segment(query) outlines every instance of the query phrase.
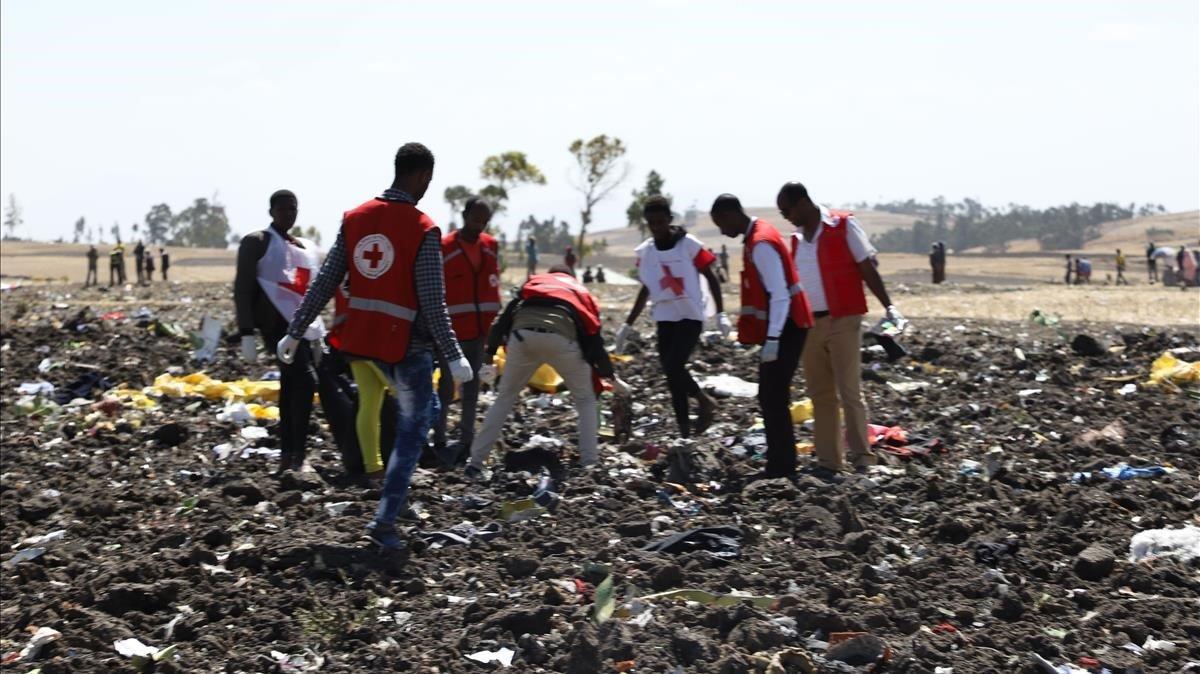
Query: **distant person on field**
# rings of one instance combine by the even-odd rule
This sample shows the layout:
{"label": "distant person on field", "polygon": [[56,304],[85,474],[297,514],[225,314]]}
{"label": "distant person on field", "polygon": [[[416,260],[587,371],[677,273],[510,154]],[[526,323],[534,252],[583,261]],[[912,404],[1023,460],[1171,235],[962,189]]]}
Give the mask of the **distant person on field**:
{"label": "distant person on field", "polygon": [[932,275],[932,283],[939,284],[945,281],[945,267],[946,261],[945,244],[939,241],[932,244],[930,255],[930,260]]}
{"label": "distant person on field", "polygon": [[110,278],[109,287],[119,284],[124,284],[125,280],[124,275],[124,249],[122,244],[118,242],[110,249]]}
{"label": "distant person on field", "polygon": [[98,252],[95,246],[92,244],[87,252],[88,267],[87,274],[85,281],[85,288],[94,285],[98,285]]}
{"label": "distant person on field", "polygon": [[168,271],[170,264],[170,255],[165,248],[161,247],[159,252],[160,256],[162,280],[167,282],[168,278]]}
{"label": "distant person on field", "polygon": [[1126,269],[1127,261],[1120,249],[1117,249],[1115,261],[1117,274],[1116,279],[1116,285],[1129,285],[1129,281],[1125,278],[1124,273]]}
{"label": "distant person on field", "polygon": [[727,250],[727,246],[723,244],[720,252],[718,256],[721,271],[723,276],[722,281],[725,282],[729,280],[729,255]]}
{"label": "distant person on field", "polygon": [[606,283],[606,276],[602,265],[598,265],[595,277],[596,284],[602,284]]}
{"label": "distant person on field", "polygon": [[595,279],[594,275],[590,266],[587,266],[582,277],[582,282],[585,284],[591,284]]}
{"label": "distant person on field", "polygon": [[135,269],[138,285],[145,283],[145,247],[142,241],[139,240],[133,250]]}
{"label": "distant person on field", "polygon": [[1154,252],[1157,248],[1154,242],[1149,242],[1146,251],[1148,276],[1151,283],[1158,281],[1159,277],[1157,267],[1157,257],[1154,256]]}
{"label": "distant person on field", "polygon": [[1069,255],[1065,255],[1066,265],[1064,280],[1065,285],[1072,285],[1072,281],[1074,266],[1071,256]]}
{"label": "distant person on field", "polygon": [[145,283],[150,285],[153,281],[153,275],[155,267],[153,251],[147,249],[144,253],[144,259]]}
{"label": "distant person on field", "polygon": [[538,262],[538,246],[534,236],[529,236],[525,248],[527,263],[527,277],[536,273]]}
{"label": "distant person on field", "polygon": [[1089,259],[1081,257],[1077,257],[1076,260],[1076,284],[1086,284],[1090,285],[1090,280],[1092,269],[1091,263]]}
{"label": "distant person on field", "polygon": [[567,246],[564,255],[564,262],[574,275],[577,262],[577,257],[572,246]]}
{"label": "distant person on field", "polygon": [[1178,252],[1176,256],[1180,277],[1179,285],[1181,290],[1185,290],[1190,285],[1194,285],[1196,281],[1198,264],[1195,256],[1181,244]]}

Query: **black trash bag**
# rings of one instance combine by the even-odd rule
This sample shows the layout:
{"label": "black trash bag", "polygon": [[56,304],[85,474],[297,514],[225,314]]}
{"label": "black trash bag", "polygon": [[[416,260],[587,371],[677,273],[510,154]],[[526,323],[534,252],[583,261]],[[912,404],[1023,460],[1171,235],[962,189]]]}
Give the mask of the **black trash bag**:
{"label": "black trash bag", "polygon": [[730,559],[740,556],[742,532],[738,526],[714,526],[712,527],[701,527],[674,534],[662,540],[650,543],[641,549],[644,551],[680,554],[696,551],[705,551],[716,557]]}
{"label": "black trash bag", "polygon": [[1000,542],[981,541],[974,544],[974,558],[976,563],[984,564],[991,568],[995,568],[1006,558],[1015,557],[1020,547],[1020,541],[1013,539]]}
{"label": "black trash bag", "polygon": [[105,391],[113,386],[111,381],[99,373],[95,372],[90,372],[81,376],[66,386],[56,388],[53,394],[54,401],[60,405],[66,405],[76,398],[91,399],[95,390]]}

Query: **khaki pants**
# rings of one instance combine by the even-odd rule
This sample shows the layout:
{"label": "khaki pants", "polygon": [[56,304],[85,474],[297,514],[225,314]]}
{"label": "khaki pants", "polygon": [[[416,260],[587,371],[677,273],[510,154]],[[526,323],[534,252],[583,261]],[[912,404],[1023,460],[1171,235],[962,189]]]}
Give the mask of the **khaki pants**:
{"label": "khaki pants", "polygon": [[845,464],[839,412],[844,412],[850,462],[857,466],[875,464],[877,459],[870,451],[867,438],[867,414],[861,388],[861,315],[834,318],[827,316],[815,319],[813,327],[809,330],[802,357],[803,370],[808,393],[813,402],[814,416],[815,454],[820,465],[833,470],[844,470]]}
{"label": "khaki pants", "polygon": [[506,361],[495,402],[488,411],[479,432],[471,446],[470,465],[481,468],[499,437],[509,413],[534,372],[543,364],[550,364],[563,379],[572,396],[578,416],[579,451],[581,464],[590,465],[596,462],[598,457],[598,404],[593,388],[591,367],[584,358],[578,342],[557,334],[518,329],[512,332],[506,345]]}

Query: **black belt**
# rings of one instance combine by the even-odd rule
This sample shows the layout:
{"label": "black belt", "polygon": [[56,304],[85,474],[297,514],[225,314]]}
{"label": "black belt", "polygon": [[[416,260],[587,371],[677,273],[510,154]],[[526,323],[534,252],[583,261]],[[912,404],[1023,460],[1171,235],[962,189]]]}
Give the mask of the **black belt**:
{"label": "black belt", "polygon": [[828,311],[813,311],[812,314],[814,318],[821,318],[828,317],[831,313]]}

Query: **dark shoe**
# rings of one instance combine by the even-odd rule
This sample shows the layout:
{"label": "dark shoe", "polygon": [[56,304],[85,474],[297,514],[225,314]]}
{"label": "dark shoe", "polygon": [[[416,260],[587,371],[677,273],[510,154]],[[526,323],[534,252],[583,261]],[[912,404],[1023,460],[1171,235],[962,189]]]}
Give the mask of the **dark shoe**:
{"label": "dark shoe", "polygon": [[411,506],[406,504],[399,514],[398,517],[399,519],[418,524],[422,521],[421,520],[419,511]]}
{"label": "dark shoe", "polygon": [[464,471],[464,476],[467,481],[472,482],[480,482],[485,481],[487,477],[484,470],[472,465],[468,465]]}
{"label": "dark shoe", "polygon": [[823,466],[818,465],[804,471],[806,475],[830,484],[841,484],[844,480],[843,475],[839,472]]}
{"label": "dark shoe", "polygon": [[694,431],[696,435],[701,435],[713,424],[716,406],[713,400],[702,392],[698,399],[699,403],[699,408],[698,417],[694,426]]}
{"label": "dark shoe", "polygon": [[367,538],[373,543],[379,546],[381,552],[397,552],[406,550],[408,546],[405,540],[401,538],[393,525],[385,525],[373,522],[367,526]]}

